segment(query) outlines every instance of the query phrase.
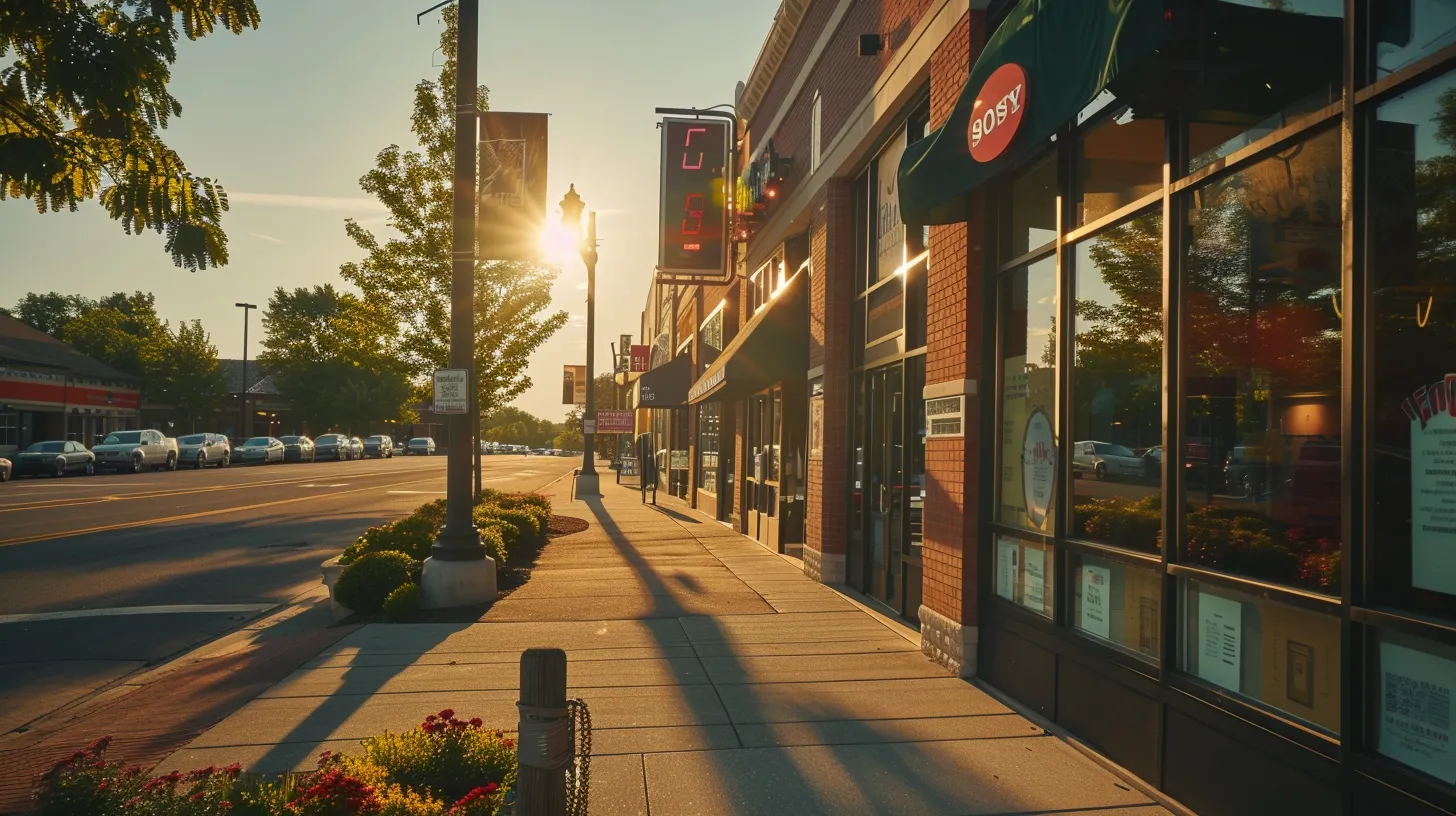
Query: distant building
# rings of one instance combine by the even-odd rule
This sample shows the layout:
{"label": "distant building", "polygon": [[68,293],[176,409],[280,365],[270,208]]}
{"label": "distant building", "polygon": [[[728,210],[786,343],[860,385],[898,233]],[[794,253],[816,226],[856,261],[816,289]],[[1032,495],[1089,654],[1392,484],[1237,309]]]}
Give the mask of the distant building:
{"label": "distant building", "polygon": [[[226,378],[228,399],[227,407],[219,411],[217,431],[234,438],[244,439],[254,436],[275,436],[298,432],[295,426],[298,422],[291,403],[278,389],[273,374],[254,360],[247,361],[245,381],[243,360],[222,358],[219,363]],[[247,420],[240,423],[241,416],[246,416]]]}
{"label": "distant building", "polygon": [[66,439],[92,444],[97,436],[111,431],[139,428],[141,395],[139,379],[76,351],[73,347],[14,318],[0,315],[0,456],[12,454],[36,441]]}

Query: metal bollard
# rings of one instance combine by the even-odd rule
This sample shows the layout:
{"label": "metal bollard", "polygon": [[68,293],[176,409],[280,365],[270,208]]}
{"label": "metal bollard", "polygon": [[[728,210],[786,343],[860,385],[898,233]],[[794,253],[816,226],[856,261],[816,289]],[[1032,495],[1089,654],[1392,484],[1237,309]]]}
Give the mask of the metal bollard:
{"label": "metal bollard", "polygon": [[520,668],[517,792],[515,810],[516,816],[566,816],[566,774],[573,757],[566,693],[567,662],[565,652],[560,649],[531,648],[522,653]]}

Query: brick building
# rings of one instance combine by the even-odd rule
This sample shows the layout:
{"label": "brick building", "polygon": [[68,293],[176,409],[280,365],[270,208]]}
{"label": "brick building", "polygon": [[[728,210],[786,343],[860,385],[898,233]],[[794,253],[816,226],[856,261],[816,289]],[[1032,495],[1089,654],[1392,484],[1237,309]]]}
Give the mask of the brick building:
{"label": "brick building", "polygon": [[990,685],[1200,814],[1456,814],[1456,717],[1456,489],[1444,434],[1456,433],[1456,379],[1440,351],[1456,347],[1456,234],[1448,204],[1456,195],[1456,7],[1446,0],[1121,0],[785,0],[737,100],[741,208],[756,213],[733,245],[730,281],[705,287],[653,283],[642,323],[665,407],[642,411],[674,493],[779,552],[800,553],[809,575],[853,590],[920,631],[923,650],[949,671]]}

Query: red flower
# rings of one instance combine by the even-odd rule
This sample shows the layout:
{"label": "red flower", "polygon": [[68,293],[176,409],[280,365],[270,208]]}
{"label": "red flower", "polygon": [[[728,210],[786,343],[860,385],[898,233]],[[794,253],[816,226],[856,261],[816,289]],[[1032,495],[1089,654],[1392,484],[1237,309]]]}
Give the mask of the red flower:
{"label": "red flower", "polygon": [[109,746],[112,740],[112,736],[104,736],[95,740],[87,747],[87,751],[100,754],[105,751]]}
{"label": "red flower", "polygon": [[442,719],[448,720],[453,718],[455,712],[451,709],[446,708],[440,712],[439,717]]}
{"label": "red flower", "polygon": [[479,717],[473,718],[469,721],[469,725],[473,728],[480,729],[483,725],[483,721]]}

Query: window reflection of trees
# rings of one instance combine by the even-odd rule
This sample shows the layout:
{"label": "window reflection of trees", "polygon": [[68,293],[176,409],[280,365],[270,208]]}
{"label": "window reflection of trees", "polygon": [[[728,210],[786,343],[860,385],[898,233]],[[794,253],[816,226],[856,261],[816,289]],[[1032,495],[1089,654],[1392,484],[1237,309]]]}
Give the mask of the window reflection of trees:
{"label": "window reflection of trees", "polygon": [[1339,590],[1341,318],[1340,148],[1338,132],[1328,131],[1194,192],[1189,219],[1189,242],[1185,258],[1184,359],[1187,400],[1184,417],[1186,514],[1184,556],[1191,561],[1227,571],[1327,592]]}

